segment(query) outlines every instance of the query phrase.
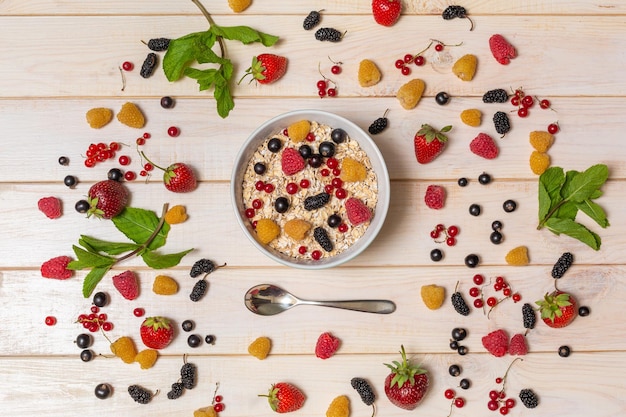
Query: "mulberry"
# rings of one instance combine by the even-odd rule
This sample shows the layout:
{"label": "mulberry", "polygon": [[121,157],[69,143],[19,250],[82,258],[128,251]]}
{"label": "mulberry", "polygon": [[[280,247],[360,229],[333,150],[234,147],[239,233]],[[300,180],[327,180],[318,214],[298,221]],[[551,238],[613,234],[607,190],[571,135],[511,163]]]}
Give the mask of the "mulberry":
{"label": "mulberry", "polygon": [[153,73],[156,67],[158,62],[158,58],[155,53],[151,52],[146,57],[142,65],[140,72],[141,77],[145,78],[149,78]]}
{"label": "mulberry", "polygon": [[147,45],[150,50],[158,52],[167,50],[169,46],[170,40],[169,38],[153,38],[148,41]]}
{"label": "mulberry", "polygon": [[327,232],[324,228],[320,227],[316,227],[314,230],[314,238],[319,245],[327,252],[330,252],[335,248]]}
{"label": "mulberry", "polygon": [[196,302],[203,298],[207,291],[208,287],[208,283],[205,279],[201,279],[195,284],[189,296],[190,300],[194,302]]}
{"label": "mulberry", "polygon": [[332,28],[319,28],[315,34],[315,38],[320,41],[338,42],[342,40],[343,34],[336,29]]}
{"label": "mulberry", "polygon": [[473,30],[474,24],[472,20],[467,16],[467,12],[465,8],[461,6],[457,5],[451,5],[445,8],[441,15],[444,20],[450,20],[456,18],[467,18],[471,24],[470,31]]}
{"label": "mulberry", "polygon": [[569,252],[564,252],[560,257],[554,265],[551,273],[552,277],[556,279],[560,279],[565,273],[573,263],[573,255]]}
{"label": "mulberry", "polygon": [[452,304],[456,312],[464,316],[465,316],[469,315],[470,311],[470,310],[461,293],[457,291],[452,294],[451,299]]}
{"label": "mulberry", "polygon": [[196,366],[192,363],[185,363],[181,368],[180,372],[181,376],[181,382],[186,389],[193,389],[196,384],[196,376],[197,370]]}
{"label": "mulberry", "polygon": [[356,377],[351,379],[351,385],[357,392],[360,396],[362,401],[368,406],[373,404],[375,400],[375,395],[369,383],[363,378]]}
{"label": "mulberry", "polygon": [[221,267],[226,266],[226,264],[221,265],[217,265],[212,261],[208,259],[203,258],[195,262],[192,267],[190,271],[190,277],[195,278],[203,274],[209,274]]}
{"label": "mulberry", "polygon": [[387,109],[382,117],[378,118],[369,126],[368,130],[370,134],[375,135],[380,133],[385,130],[388,125],[388,120],[386,116],[386,115],[388,111]]}
{"label": "mulberry", "polygon": [[511,127],[509,119],[507,114],[501,111],[499,111],[494,114],[493,119],[494,125],[497,133],[503,136],[508,133]]}
{"label": "mulberry", "polygon": [[530,389],[522,389],[519,394],[519,397],[522,403],[528,408],[533,408],[537,407],[538,403],[538,398],[534,391]]}
{"label": "mulberry", "polygon": [[136,402],[142,404],[146,404],[150,402],[153,396],[152,392],[138,385],[132,385],[128,387],[128,391],[132,399]]}
{"label": "mulberry", "polygon": [[304,200],[304,207],[307,211],[311,211],[322,207],[328,203],[330,199],[330,194],[323,192],[316,195],[308,197]]}
{"label": "mulberry", "polygon": [[504,103],[508,101],[508,93],[503,89],[496,89],[487,91],[484,95],[482,99],[484,103]]}
{"label": "mulberry", "polygon": [[526,303],[522,306],[523,324],[524,328],[528,329],[532,329],[535,327],[536,321],[536,314],[534,309],[531,304],[527,303]]}
{"label": "mulberry", "polygon": [[303,22],[303,28],[306,30],[310,30],[312,29],[319,24],[321,16],[319,12],[317,11],[311,11],[306,17]]}
{"label": "mulberry", "polygon": [[167,398],[172,400],[181,397],[184,391],[184,386],[182,382],[176,382],[171,385],[171,389],[167,394]]}

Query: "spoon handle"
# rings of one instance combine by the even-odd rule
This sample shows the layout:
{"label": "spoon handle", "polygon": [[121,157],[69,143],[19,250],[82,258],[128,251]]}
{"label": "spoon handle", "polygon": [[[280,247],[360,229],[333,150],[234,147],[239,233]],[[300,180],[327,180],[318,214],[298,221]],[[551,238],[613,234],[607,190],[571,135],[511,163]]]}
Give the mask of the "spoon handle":
{"label": "spoon handle", "polygon": [[305,301],[301,300],[301,304],[316,305],[357,311],[381,314],[389,314],[395,311],[396,307],[394,302],[387,300],[357,300],[335,301]]}

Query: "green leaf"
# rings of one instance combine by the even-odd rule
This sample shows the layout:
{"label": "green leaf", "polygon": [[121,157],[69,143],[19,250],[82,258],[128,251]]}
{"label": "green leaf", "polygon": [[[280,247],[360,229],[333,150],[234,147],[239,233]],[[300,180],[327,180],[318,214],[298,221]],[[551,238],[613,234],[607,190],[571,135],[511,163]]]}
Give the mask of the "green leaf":
{"label": "green leaf", "polygon": [[603,228],[610,226],[605,211],[596,203],[590,200],[586,200],[580,203],[577,203],[576,207],[586,214],[599,225]]}
{"label": "green leaf", "polygon": [[568,219],[551,218],[546,221],[545,225],[549,230],[558,235],[563,234],[579,240],[595,250],[599,250],[601,243],[601,238],[596,234],[591,231],[584,226],[572,220]]}
{"label": "green leaf", "polygon": [[538,216],[539,220],[541,221],[546,217],[549,212],[551,205],[551,199],[549,194],[543,182],[539,181],[538,186],[538,199],[539,203]]}
{"label": "green leaf", "polygon": [[198,55],[206,48],[210,49],[215,41],[215,37],[208,32],[196,32],[170,41],[168,48],[163,59],[162,66],[167,79],[170,81],[178,81],[184,74],[185,69],[196,60]]}
{"label": "green leaf", "polygon": [[86,298],[90,297],[93,291],[104,276],[110,268],[110,266],[104,267],[93,268],[85,277],[83,284],[83,296]]}
{"label": "green leaf", "polygon": [[575,220],[576,216],[578,212],[578,208],[576,204],[570,201],[567,201],[560,205],[559,207],[553,215],[553,216],[558,218]]}
{"label": "green leaf", "polygon": [[187,68],[185,71],[185,75],[192,79],[196,79],[199,86],[199,90],[203,91],[213,87],[215,83],[215,79],[218,72],[218,70],[213,68],[201,70],[194,68]]}
{"label": "green leaf", "polygon": [[564,199],[571,200],[578,203],[588,199],[603,185],[608,178],[608,167],[603,164],[597,164],[582,172],[576,174],[563,186],[561,194]]}
{"label": "green leaf", "polygon": [[[159,223],[159,219],[154,211],[130,207],[126,207],[120,214],[111,219],[118,230],[135,243],[141,245],[147,242],[156,229]],[[162,227],[147,248],[153,250],[162,247],[166,242],[167,235],[170,228],[169,224],[163,223]]]}
{"label": "green leaf", "polygon": [[540,176],[539,181],[544,187],[550,198],[551,203],[551,207],[555,207],[557,203],[561,201],[560,191],[561,187],[565,181],[565,175],[563,169],[559,167],[550,167]]}
{"label": "green leaf", "polygon": [[72,269],[76,268],[79,266],[83,266],[81,269],[92,267],[102,267],[106,266],[110,267],[115,263],[115,259],[107,256],[87,251],[79,246],[73,245],[72,248],[77,257],[77,261],[72,265]]}
{"label": "green leaf", "polygon": [[123,253],[132,251],[137,249],[139,245],[132,243],[109,242],[85,235],[81,235],[79,239],[78,243],[92,252],[103,252],[107,253],[111,255],[117,255]]}
{"label": "green leaf", "polygon": [[279,37],[261,32],[246,26],[222,27],[223,26],[212,25],[210,29],[209,29],[214,35],[222,37],[229,40],[236,40],[241,42],[244,44],[248,44],[256,42],[260,42],[266,47],[274,45],[278,41]]}
{"label": "green leaf", "polygon": [[143,253],[141,256],[145,263],[150,267],[156,269],[160,269],[169,268],[178,265],[184,256],[193,250],[193,248],[184,251],[172,254],[160,254],[156,252],[150,251]]}
{"label": "green leaf", "polygon": [[227,117],[229,113],[234,107],[234,102],[230,93],[230,89],[228,81],[221,77],[216,82],[214,92],[214,96],[216,100],[217,104],[217,110],[219,115],[223,118]]}

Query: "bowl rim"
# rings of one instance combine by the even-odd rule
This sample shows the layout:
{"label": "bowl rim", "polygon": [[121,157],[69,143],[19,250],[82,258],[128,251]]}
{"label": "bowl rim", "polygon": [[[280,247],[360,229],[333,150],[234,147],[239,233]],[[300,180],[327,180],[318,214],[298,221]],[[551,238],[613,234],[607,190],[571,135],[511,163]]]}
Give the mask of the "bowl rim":
{"label": "bowl rim", "polygon": [[[369,247],[384,225],[390,204],[390,180],[388,170],[383,156],[375,142],[368,133],[353,122],[338,114],[316,109],[300,109],[279,114],[267,120],[259,126],[245,139],[234,160],[230,184],[231,202],[236,219],[245,236],[259,251],[271,259],[280,264],[298,269],[311,270],[325,269],[341,265],[353,259]],[[245,161],[246,167],[249,159],[256,149],[250,150],[250,144],[264,132],[270,130],[265,137],[277,129],[268,127],[288,118],[313,120],[325,124],[327,122],[317,119],[336,120],[342,126],[332,126],[344,128],[346,125],[348,130],[359,132],[368,143],[367,154],[371,162],[375,158],[381,164],[376,169],[378,188],[378,197],[376,207],[376,214],[381,220],[369,226],[362,238],[366,243],[360,245],[356,243],[340,254],[345,256],[335,256],[328,258],[328,261],[299,261],[287,256],[282,257],[274,253],[256,239],[249,227],[245,222],[244,213],[240,210],[241,198],[239,191],[241,187],[243,173],[238,170]],[[352,138],[362,146],[361,139]],[[381,195],[386,198],[381,198],[380,189],[385,191]]]}

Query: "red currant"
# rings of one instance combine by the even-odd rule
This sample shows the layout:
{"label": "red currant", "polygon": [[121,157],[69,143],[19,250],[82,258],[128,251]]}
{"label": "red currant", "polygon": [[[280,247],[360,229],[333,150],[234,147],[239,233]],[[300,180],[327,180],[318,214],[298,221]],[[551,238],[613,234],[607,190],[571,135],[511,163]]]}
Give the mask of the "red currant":
{"label": "red currant", "polygon": [[282,133],[283,133],[283,135],[288,137],[288,130],[289,129],[285,128]]}
{"label": "red currant", "polygon": [[446,245],[449,246],[454,246],[456,243],[456,239],[453,237],[448,237],[446,240]]}
{"label": "red currant", "polygon": [[224,404],[222,403],[216,403],[214,406],[214,411],[219,413],[220,412],[224,410]]}
{"label": "red currant", "polygon": [[143,135],[144,140],[145,139],[149,139],[151,136],[151,134],[147,132],[146,131]]}
{"label": "red currant", "polygon": [[337,188],[335,192],[335,196],[339,199],[343,199],[347,197],[347,192],[345,189],[341,188]]}
{"label": "red currant", "polygon": [[440,52],[444,49],[444,45],[440,43],[437,43],[435,46],[435,50],[438,52]]}
{"label": "red currant", "polygon": [[497,299],[494,297],[489,297],[486,302],[486,304],[490,307],[494,307],[497,303]]}
{"label": "red currant", "polygon": [[442,224],[437,224],[436,226],[436,230],[440,231],[440,232],[445,230],[445,226]]}
{"label": "red currant", "polygon": [[503,294],[504,296],[509,297],[511,294],[511,289],[509,288],[504,288],[503,290]]}
{"label": "red currant", "polygon": [[115,142],[111,142],[109,145],[109,149],[112,151],[116,151],[119,150],[120,146],[119,143]]}
{"label": "red currant", "polygon": [[326,80],[319,80],[316,85],[317,85],[318,90],[326,90],[327,86],[327,84]]}
{"label": "red currant", "polygon": [[122,69],[126,71],[132,71],[134,67],[134,64],[128,61],[124,61],[122,65]]}
{"label": "red currant", "polygon": [[136,144],[139,146],[141,146],[145,144],[145,139],[141,137],[136,139]]}
{"label": "red currant", "polygon": [[338,167],[338,161],[336,158],[332,158],[332,157],[327,159],[326,164],[329,168],[333,169],[337,167]]}
{"label": "red currant", "polygon": [[534,100],[532,96],[528,95],[526,96],[524,96],[522,100],[522,105],[525,107],[529,108],[533,106],[534,104]]}
{"label": "red currant", "polygon": [[452,389],[446,389],[444,393],[445,398],[449,399],[453,399],[456,395],[455,391]]}
{"label": "red currant", "polygon": [[489,393],[489,398],[494,401],[498,400],[500,395],[498,391],[494,390],[491,390]]}
{"label": "red currant", "polygon": [[145,310],[143,308],[137,307],[139,308],[135,308],[133,311],[134,316],[138,317],[142,317],[145,313]]}
{"label": "red currant", "polygon": [[473,302],[474,307],[477,308],[482,308],[484,305],[484,303],[482,299],[480,298],[476,298]]}
{"label": "red currant", "polygon": [[266,183],[264,187],[264,191],[267,193],[271,193],[273,192],[275,188],[273,184],[269,183]]}
{"label": "red currant", "polygon": [[330,170],[325,168],[321,170],[320,171],[321,176],[322,176],[326,177],[330,175]]}
{"label": "red currant", "polygon": [[328,96],[331,97],[335,97],[337,93],[337,92],[336,88],[329,88],[327,91]]}
{"label": "red currant", "polygon": [[299,253],[303,255],[306,254],[307,250],[307,247],[305,246],[300,246],[298,250]]}
{"label": "red currant", "polygon": [[516,402],[514,398],[507,398],[505,404],[505,405],[507,408],[511,408],[515,407],[516,403]]}
{"label": "red currant", "polygon": [[425,58],[421,55],[417,55],[419,56],[415,57],[414,62],[416,66],[423,66],[425,62]]}
{"label": "red currant", "polygon": [[448,236],[453,237],[457,235],[459,230],[457,226],[449,226],[447,230]]}
{"label": "red currant", "polygon": [[401,68],[401,73],[406,76],[407,76],[411,73],[411,69],[409,67],[405,66]]}
{"label": "red currant", "polygon": [[221,395],[216,395],[214,399],[215,403],[220,403],[224,400],[223,399]]}
{"label": "red currant", "polygon": [[170,137],[175,137],[179,136],[180,132],[179,128],[175,126],[172,126],[168,128],[167,132]]}
{"label": "red currant", "polygon": [[469,295],[472,297],[478,297],[480,295],[480,291],[479,288],[475,287],[471,287],[469,291]]}
{"label": "red currant", "polygon": [[455,406],[458,408],[462,408],[465,404],[465,400],[463,398],[459,397],[457,397],[454,402]]}
{"label": "red currant", "polygon": [[305,189],[309,188],[310,184],[310,181],[307,179],[302,179],[300,182],[300,187]]}
{"label": "red currant", "polygon": [[102,325],[102,329],[105,331],[111,331],[113,328],[113,324],[110,322],[104,322]]}
{"label": "red currant", "polygon": [[49,316],[45,317],[45,324],[49,326],[53,326],[57,323],[57,319],[53,316]]}
{"label": "red currant", "polygon": [[334,186],[333,188],[331,184],[328,184],[324,186],[324,191],[328,194],[332,194],[333,192]]}
{"label": "red currant", "polygon": [[295,183],[288,183],[286,186],[286,192],[289,194],[295,194],[298,190],[298,185]]}
{"label": "red currant", "polygon": [[520,100],[519,96],[513,96],[510,101],[512,105],[517,107],[518,106],[520,105]]}
{"label": "red currant", "polygon": [[498,282],[496,282],[493,287],[495,291],[501,291],[503,288],[503,284]]}
{"label": "red currant", "polygon": [[528,116],[528,110],[526,107],[522,107],[518,109],[518,113],[517,111],[519,117],[524,118]]}
{"label": "red currant", "polygon": [[493,400],[487,403],[487,406],[489,410],[494,411],[498,409],[499,405],[497,401]]}
{"label": "red currant", "polygon": [[152,171],[154,167],[151,163],[145,163],[143,169],[144,167],[144,170],[148,171]]}
{"label": "red currant", "polygon": [[550,101],[546,99],[542,99],[540,102],[540,108],[545,109],[549,109],[551,105]]}
{"label": "red currant", "polygon": [[89,168],[94,167],[96,164],[96,160],[92,158],[88,158],[84,160],[84,165]]}
{"label": "red currant", "polygon": [[262,200],[258,199],[254,199],[252,203],[252,207],[257,210],[261,208],[263,205],[263,204]]}
{"label": "red currant", "polygon": [[484,278],[482,275],[478,274],[477,274],[473,276],[473,281],[476,285],[480,285],[484,282]]}
{"label": "red currant", "polygon": [[265,186],[265,183],[262,181],[260,180],[255,183],[255,188],[257,191],[261,191],[264,190]]}
{"label": "red currant", "polygon": [[[501,384],[503,382],[503,378],[499,377],[495,377],[497,378],[495,380],[496,384]],[[501,397],[501,393],[502,392],[498,393],[498,397]]]}
{"label": "red currant", "polygon": [[496,279],[496,283],[501,284],[499,285],[504,285],[505,281],[503,277],[502,276],[498,276]]}
{"label": "red currant", "polygon": [[253,208],[249,208],[245,210],[245,216],[250,219],[251,217],[252,219],[255,215],[256,214]]}
{"label": "red currant", "polygon": [[90,311],[95,314],[99,312],[99,307],[94,305],[92,307],[91,305]]}
{"label": "red currant", "polygon": [[314,260],[318,260],[320,259],[322,254],[321,251],[317,250],[313,250],[315,251],[311,252],[311,258]]}
{"label": "red currant", "polygon": [[306,139],[308,142],[312,142],[316,140],[316,137],[314,133],[313,132],[309,132],[306,137]]}
{"label": "red currant", "polygon": [[501,407],[500,407],[499,411],[501,415],[507,415],[509,411],[509,409],[505,406]]}
{"label": "red currant", "polygon": [[399,69],[403,68],[405,63],[403,60],[399,59],[395,61],[395,67]]}
{"label": "red currant", "polygon": [[340,65],[333,65],[331,68],[331,73],[335,74],[336,75],[340,74],[342,70]]}
{"label": "red currant", "polygon": [[430,237],[434,239],[435,239],[439,238],[440,234],[440,232],[436,229],[435,229],[430,232]]}
{"label": "red currant", "polygon": [[556,134],[559,130],[559,125],[556,123],[550,123],[547,128],[548,132],[552,134]]}
{"label": "red currant", "polygon": [[343,184],[343,180],[340,179],[342,178],[333,178],[331,182],[332,186],[336,188],[341,188]]}
{"label": "red currant", "polygon": [[338,168],[334,168],[332,171],[332,174],[335,176],[340,176],[341,172],[342,171]]}
{"label": "red currant", "polygon": [[341,223],[338,227],[339,232],[344,233],[348,231],[348,225],[345,223]]}
{"label": "red currant", "polygon": [[252,225],[253,229],[256,229],[257,227],[258,222],[259,221],[255,220],[252,222]]}
{"label": "red currant", "polygon": [[518,293],[514,293],[516,294],[513,294],[512,298],[515,303],[519,302],[520,300],[521,302],[521,295]]}
{"label": "red currant", "polygon": [[318,95],[321,97],[325,97],[326,95],[326,91],[325,89],[322,89],[318,90]]}
{"label": "red currant", "polygon": [[130,164],[130,157],[125,155],[123,155],[118,158],[118,162],[122,165],[125,166]]}
{"label": "red currant", "polygon": [[124,178],[128,181],[133,181],[136,177],[136,173],[133,171],[128,171],[124,173]]}

